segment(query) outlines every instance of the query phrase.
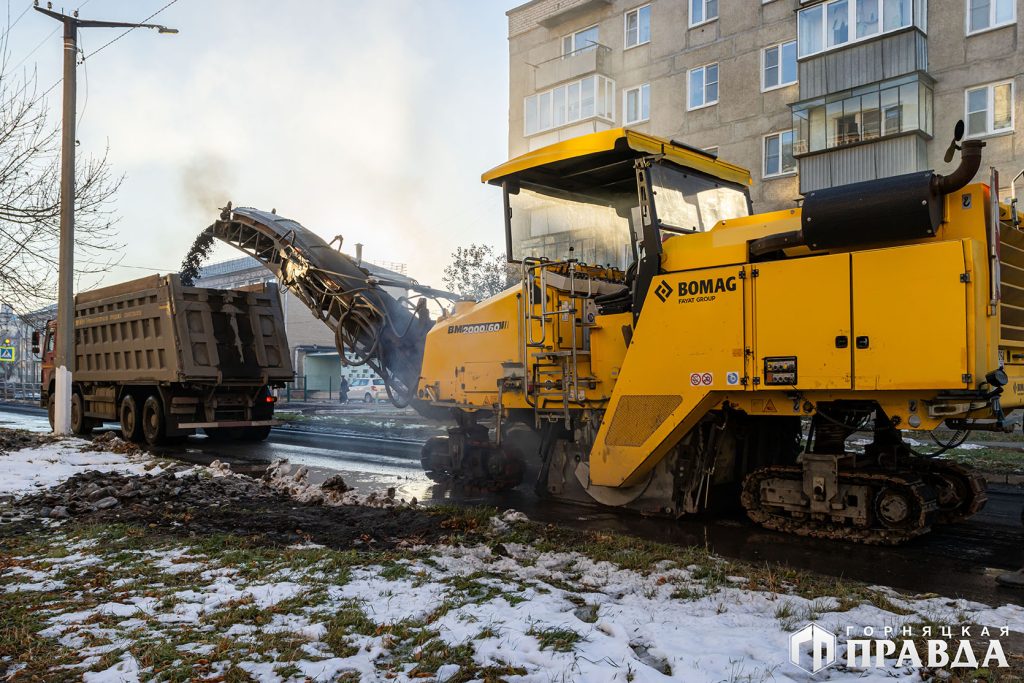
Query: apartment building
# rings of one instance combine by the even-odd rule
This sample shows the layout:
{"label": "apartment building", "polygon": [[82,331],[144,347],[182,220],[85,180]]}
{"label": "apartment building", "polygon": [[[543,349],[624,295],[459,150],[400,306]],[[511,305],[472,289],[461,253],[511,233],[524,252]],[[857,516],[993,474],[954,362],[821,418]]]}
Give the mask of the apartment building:
{"label": "apartment building", "polygon": [[[793,207],[803,193],[820,188],[923,170],[950,168],[942,160],[958,118],[967,122],[967,135],[987,140],[980,179],[988,179],[990,165],[1000,171],[1000,194],[1009,197],[1011,180],[1024,166],[1024,104],[1023,0],[649,0],[533,0],[509,11],[510,87],[509,156],[582,134],[622,126],[677,140],[749,168],[755,180],[751,195],[757,212]],[[1018,193],[1024,199],[1024,180],[1017,181]]]}

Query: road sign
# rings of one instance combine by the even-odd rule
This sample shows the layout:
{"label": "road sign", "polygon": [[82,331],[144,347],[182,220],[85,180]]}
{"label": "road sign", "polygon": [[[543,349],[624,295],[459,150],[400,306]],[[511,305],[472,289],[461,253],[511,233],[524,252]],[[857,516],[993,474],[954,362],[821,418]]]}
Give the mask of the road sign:
{"label": "road sign", "polygon": [[0,346],[0,362],[15,362],[15,347],[11,346]]}

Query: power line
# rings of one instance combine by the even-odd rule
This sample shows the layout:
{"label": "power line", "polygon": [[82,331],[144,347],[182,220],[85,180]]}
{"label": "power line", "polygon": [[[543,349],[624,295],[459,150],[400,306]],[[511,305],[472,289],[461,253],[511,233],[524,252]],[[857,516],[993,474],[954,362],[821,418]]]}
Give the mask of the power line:
{"label": "power line", "polygon": [[80,126],[89,101],[89,83],[87,63],[84,58],[85,50],[81,34],[78,39],[82,46],[80,50],[83,56],[81,64],[82,65],[85,84],[84,100],[78,117],[78,126]]}
{"label": "power line", "polygon": [[[0,35],[0,41],[2,41],[24,16],[32,6],[31,4],[27,4],[26,8],[18,16],[14,21],[15,22],[9,24],[7,30],[6,29],[1,37]],[[8,11],[9,9],[9,3],[8,5]]]}
{"label": "power line", "polygon": [[[83,54],[82,63],[88,58],[93,56],[129,33],[137,27],[133,27],[112,39],[88,55]],[[38,97],[34,99],[30,106],[34,106],[63,82],[63,78],[60,78]],[[172,0],[166,4],[155,12],[139,23],[143,25],[179,0]],[[49,39],[61,27],[59,26],[51,32],[43,42]],[[41,41],[40,45],[33,49],[29,56],[37,50],[43,44]],[[91,0],[85,0],[80,7],[84,7]],[[22,62],[26,61],[23,58]]]}
{"label": "power line", "polygon": [[55,28],[44,38],[8,72],[15,70],[23,64],[37,51],[54,35],[62,28],[59,25]]}
{"label": "power line", "polygon": [[[139,27],[137,26],[133,26],[109,41],[96,50],[82,58],[84,59],[88,59],[100,52],[107,47],[118,41],[126,35]],[[171,6],[179,0],[171,0],[155,12],[139,22],[136,23],[140,24],[145,24]]]}

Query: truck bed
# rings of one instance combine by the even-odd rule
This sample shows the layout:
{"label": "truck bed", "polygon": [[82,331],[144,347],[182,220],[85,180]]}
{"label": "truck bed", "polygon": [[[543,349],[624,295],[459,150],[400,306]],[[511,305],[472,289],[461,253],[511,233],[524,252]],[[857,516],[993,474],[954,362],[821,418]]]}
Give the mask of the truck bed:
{"label": "truck bed", "polygon": [[77,295],[75,316],[76,352],[74,374],[75,382],[116,382],[124,384],[185,383],[206,384],[244,384],[285,382],[292,379],[292,369],[277,285],[268,284],[236,291],[182,286],[177,274],[163,276],[155,275]]}

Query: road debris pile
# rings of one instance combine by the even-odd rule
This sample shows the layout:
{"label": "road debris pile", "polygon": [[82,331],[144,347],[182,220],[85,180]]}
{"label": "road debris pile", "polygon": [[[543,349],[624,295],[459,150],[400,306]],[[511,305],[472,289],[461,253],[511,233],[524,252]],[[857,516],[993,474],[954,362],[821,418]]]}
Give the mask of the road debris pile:
{"label": "road debris pile", "polygon": [[403,498],[396,498],[395,489],[390,487],[383,495],[376,491],[372,491],[368,494],[360,494],[350,488],[340,475],[334,475],[318,486],[307,481],[308,468],[300,467],[293,472],[290,463],[283,459],[277,459],[267,470],[263,477],[263,481],[272,488],[304,503],[331,506],[348,506],[357,505],[378,508],[413,508],[419,503],[415,497],[408,501]]}
{"label": "road debris pile", "polygon": [[302,469],[291,475],[286,463],[277,463],[273,473],[264,480],[233,474],[226,464],[215,462],[211,468],[175,467],[150,474],[89,471],[77,473],[52,489],[22,498],[19,506],[33,510],[36,515],[56,519],[74,518],[91,523],[132,523],[179,533],[198,534],[230,533],[241,536],[257,536],[272,544],[315,543],[337,548],[396,548],[437,541],[448,535],[441,517],[413,509],[414,504],[394,499],[394,494],[359,496],[347,488],[339,476],[325,482],[326,487],[308,485]]}
{"label": "road debris pile", "polygon": [[0,454],[4,454],[28,448],[32,448],[53,443],[56,439],[53,435],[31,432],[23,430],[7,429],[0,429]]}
{"label": "road debris pile", "polygon": [[142,447],[130,441],[125,440],[118,436],[117,432],[109,431],[101,434],[95,437],[86,445],[81,448],[82,452],[108,452],[126,455],[140,455],[146,452]]}

